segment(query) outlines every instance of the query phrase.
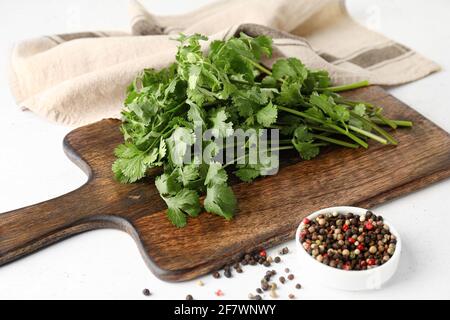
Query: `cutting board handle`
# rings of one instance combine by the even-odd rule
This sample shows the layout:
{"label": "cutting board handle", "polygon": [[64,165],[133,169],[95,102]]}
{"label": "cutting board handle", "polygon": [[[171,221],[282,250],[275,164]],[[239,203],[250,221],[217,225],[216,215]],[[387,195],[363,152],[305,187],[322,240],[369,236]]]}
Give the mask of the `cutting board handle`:
{"label": "cutting board handle", "polygon": [[58,241],[82,232],[98,228],[101,221],[95,218],[97,212],[93,212],[93,203],[95,199],[88,184],[79,189],[67,194],[51,200],[6,213],[0,214],[0,265],[13,261]]}

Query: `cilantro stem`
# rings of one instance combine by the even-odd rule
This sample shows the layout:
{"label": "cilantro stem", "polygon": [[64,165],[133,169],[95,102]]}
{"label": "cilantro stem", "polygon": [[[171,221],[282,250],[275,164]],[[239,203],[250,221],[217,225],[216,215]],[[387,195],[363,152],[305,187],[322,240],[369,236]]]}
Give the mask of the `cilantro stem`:
{"label": "cilantro stem", "polygon": [[230,81],[236,83],[245,85],[249,85],[251,86],[253,85],[260,86],[261,84],[257,82],[254,82],[253,84],[249,82],[242,80],[241,80],[230,78]]}
{"label": "cilantro stem", "polygon": [[[245,154],[245,155],[238,157],[232,160],[224,165],[223,168],[225,168],[239,161],[240,160],[245,159],[248,155],[249,154]],[[266,151],[274,152],[272,151],[276,151],[291,150],[295,148],[292,146],[283,146],[281,147],[273,148]]]}
{"label": "cilantro stem", "polygon": [[312,129],[317,131],[321,131],[329,133],[337,133],[336,130],[333,130],[328,128],[317,126],[311,125],[307,125]]}
{"label": "cilantro stem", "polygon": [[[410,121],[389,119],[380,114],[381,109],[383,108],[379,108],[376,112],[375,117],[374,117],[370,119],[371,122],[380,125],[387,125],[394,129],[396,129],[398,126],[403,127],[412,127],[413,125],[414,124]],[[362,104],[369,108],[374,110],[378,108],[375,105],[374,105],[370,103],[357,101],[354,101],[343,99],[338,98],[334,100],[337,102],[353,107],[359,104]]]}
{"label": "cilantro stem", "polygon": [[292,146],[282,146],[284,147],[279,147],[270,149],[269,151],[274,152],[272,151],[276,151],[291,150],[295,148]]}
{"label": "cilantro stem", "polygon": [[186,104],[186,102],[184,101],[182,102],[173,108],[165,112],[172,113],[176,111],[180,108]]}
{"label": "cilantro stem", "polygon": [[343,146],[349,148],[353,148],[355,149],[359,147],[359,145],[350,143],[337,139],[331,138],[326,136],[314,134],[314,138],[332,143],[338,145]]}
{"label": "cilantro stem", "polygon": [[348,137],[352,140],[356,142],[360,145],[365,148],[368,148],[368,144],[364,141],[351,133],[334,124],[328,123],[322,120],[309,115],[302,112],[281,106],[278,106],[278,110],[282,110],[298,116],[320,123],[329,128],[333,129],[342,134]]}
{"label": "cilantro stem", "polygon": [[379,119],[385,124],[389,126],[394,129],[398,128],[397,127],[397,124],[391,120],[387,118],[386,118],[380,114],[376,114],[376,117]]}
{"label": "cilantro stem", "polygon": [[360,101],[356,101],[344,99],[340,96],[336,94],[336,97],[334,97],[335,102],[336,102],[351,106],[353,107],[359,104],[362,104],[371,109],[376,109],[376,108],[373,104],[365,102]]}
{"label": "cilantro stem", "polygon": [[262,65],[254,61],[253,60],[246,57],[244,57],[246,61],[247,61],[259,70],[266,74],[271,76],[272,75],[272,71],[268,69]]}
{"label": "cilantro stem", "polygon": [[268,127],[268,128],[273,129],[279,129],[279,130],[283,129],[283,125],[273,124],[269,126]]}
{"label": "cilantro stem", "polygon": [[351,133],[348,131],[343,129],[336,125],[332,124],[325,123],[325,125],[336,130],[340,133],[347,136],[348,137],[359,144],[363,147],[367,149],[368,148],[368,144],[364,141]]}
{"label": "cilantro stem", "polygon": [[[412,127],[413,125],[414,124],[410,121],[402,120],[396,120],[390,119],[390,121],[394,123],[396,126],[401,127]],[[371,118],[370,120],[374,123],[384,125],[382,124],[386,124],[381,120],[376,118]]]}
{"label": "cilantro stem", "polygon": [[302,112],[297,110],[292,109],[282,106],[278,106],[278,109],[301,117],[307,119],[320,123],[323,123],[323,121],[319,119]]}
{"label": "cilantro stem", "polygon": [[365,123],[367,125],[374,129],[377,132],[382,135],[385,139],[391,143],[391,144],[395,145],[399,144],[397,142],[391,135],[381,128],[374,123],[363,117],[359,115],[352,111],[350,111],[350,114],[354,117]]}
{"label": "cilantro stem", "polygon": [[151,145],[147,148],[145,152],[149,152],[151,150],[155,147],[156,143],[160,142],[161,137],[162,138],[164,139],[176,129],[176,127],[171,128],[171,129],[166,132],[163,132],[169,128],[169,126],[165,126],[167,127],[161,131],[162,133],[159,138],[160,138],[159,140],[157,139],[154,140]]}
{"label": "cilantro stem", "polygon": [[368,81],[367,80],[363,80],[365,81],[362,81],[346,85],[336,86],[320,89],[316,89],[319,91],[324,91],[339,92],[344,91],[351,90],[368,86],[370,85]]}
{"label": "cilantro stem", "polygon": [[[346,105],[354,107],[359,104],[362,104],[367,107],[373,110],[374,110],[378,108],[374,105],[369,103],[354,101],[337,98],[336,102],[342,103]],[[384,124],[389,126],[394,129],[398,128],[397,127],[397,124],[393,121],[381,115],[380,111],[383,109],[379,108],[378,109],[375,116],[376,117],[380,120],[380,124]]]}
{"label": "cilantro stem", "polygon": [[372,133],[359,128],[351,125],[348,125],[349,129],[350,129],[367,137],[379,142],[383,144],[387,144],[388,142],[387,140],[376,135]]}
{"label": "cilantro stem", "polygon": [[328,146],[328,144],[326,143],[313,143],[310,145],[317,147]]}

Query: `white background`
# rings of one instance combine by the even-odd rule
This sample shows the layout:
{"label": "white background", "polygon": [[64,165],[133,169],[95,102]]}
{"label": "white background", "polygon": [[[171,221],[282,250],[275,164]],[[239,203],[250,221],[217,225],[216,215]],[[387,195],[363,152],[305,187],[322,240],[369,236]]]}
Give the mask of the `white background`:
{"label": "white background", "polygon": [[[88,30],[128,30],[127,1],[87,0],[0,0],[0,9],[0,120],[0,213],[43,201],[68,192],[82,185],[86,179],[83,173],[64,156],[62,149],[62,138],[72,129],[50,123],[28,112],[19,112],[9,91],[5,74],[10,50],[14,42],[39,35]],[[244,273],[231,279],[214,280],[210,275],[202,278],[205,285],[199,288],[195,281],[178,284],[161,282],[147,269],[131,237],[119,231],[103,230],[87,233],[70,239],[16,262],[0,268],[0,299],[20,298],[131,299],[183,299],[189,293],[199,299],[215,299],[214,290],[221,289],[227,299],[246,299],[249,292],[254,291],[265,271],[264,267],[246,268]],[[314,286],[297,291],[293,288],[297,280],[286,285],[278,292],[283,299],[292,291],[301,299],[333,298],[344,299],[450,298],[450,257],[448,235],[450,224],[450,179],[380,207],[376,210],[391,221],[401,234],[404,242],[404,251],[398,272],[385,288],[372,292],[354,293],[342,292]],[[443,71],[416,82],[389,90],[392,94],[404,101],[448,131],[450,131],[450,19],[450,0],[377,0],[348,0],[348,6],[355,19],[418,51],[442,65]],[[205,0],[186,1],[146,0],[145,4],[154,12],[164,14],[184,12],[209,2]],[[299,283],[308,276],[296,262],[294,253],[283,257],[285,262],[276,267],[279,272],[287,266],[296,274]],[[142,288],[148,288],[154,293],[151,298],[143,297]],[[293,251],[293,241],[287,244]]]}

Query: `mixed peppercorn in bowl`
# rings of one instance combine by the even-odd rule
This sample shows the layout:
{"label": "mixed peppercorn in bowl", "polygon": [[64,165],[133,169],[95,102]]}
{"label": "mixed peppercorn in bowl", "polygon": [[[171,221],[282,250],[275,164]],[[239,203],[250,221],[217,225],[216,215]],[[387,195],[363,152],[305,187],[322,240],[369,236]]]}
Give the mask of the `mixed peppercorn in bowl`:
{"label": "mixed peppercorn in bowl", "polygon": [[401,250],[401,242],[398,234],[393,227],[380,216],[363,208],[349,207],[334,207],[318,211],[305,218],[299,226],[296,235],[296,241],[301,261],[301,267],[307,269],[310,281],[319,282],[327,286],[347,290],[361,290],[378,288],[393,276],[397,268]]}

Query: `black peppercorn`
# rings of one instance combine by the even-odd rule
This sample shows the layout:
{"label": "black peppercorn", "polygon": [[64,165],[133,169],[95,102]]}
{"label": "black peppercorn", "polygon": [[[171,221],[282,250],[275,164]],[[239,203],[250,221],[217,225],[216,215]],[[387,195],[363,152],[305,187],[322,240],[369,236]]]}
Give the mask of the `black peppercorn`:
{"label": "black peppercorn", "polygon": [[150,296],[151,295],[151,291],[150,293],[149,289],[144,289],[143,291],[143,295],[146,296]]}

